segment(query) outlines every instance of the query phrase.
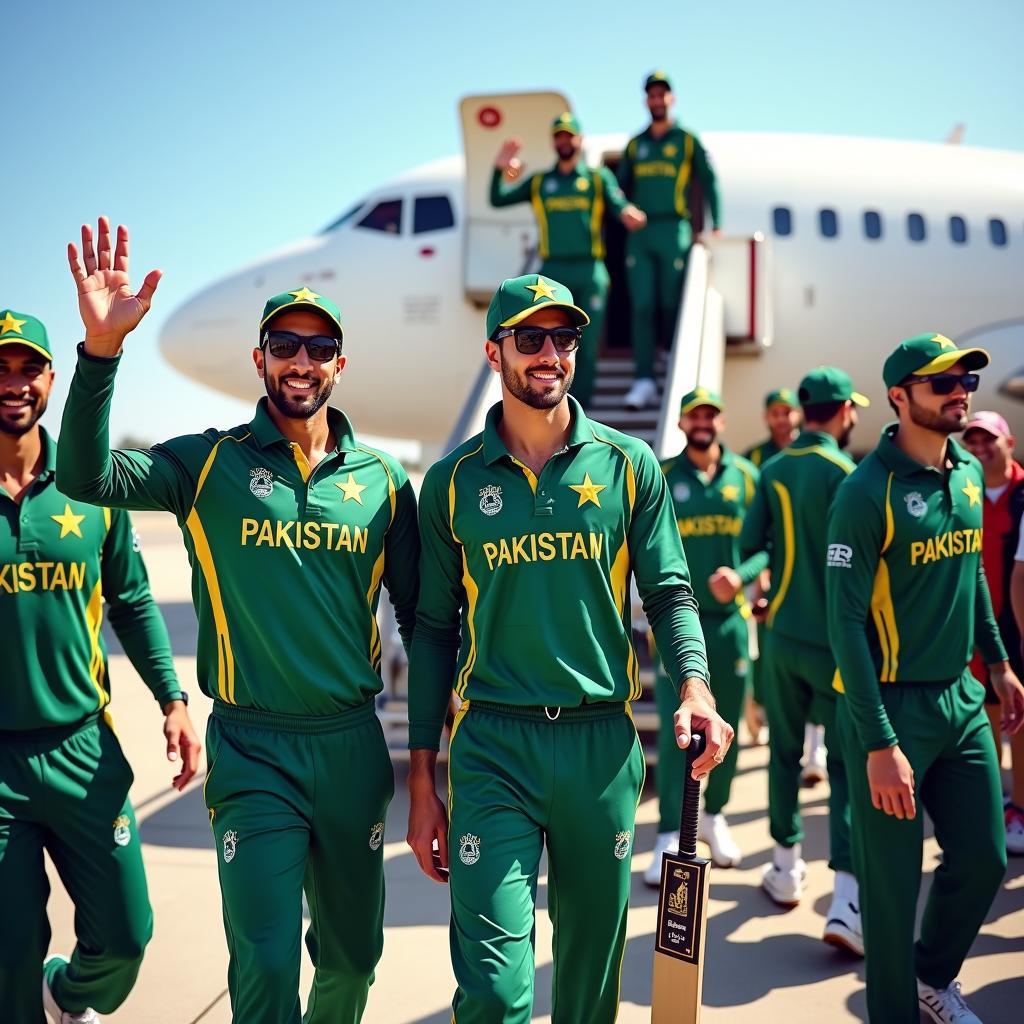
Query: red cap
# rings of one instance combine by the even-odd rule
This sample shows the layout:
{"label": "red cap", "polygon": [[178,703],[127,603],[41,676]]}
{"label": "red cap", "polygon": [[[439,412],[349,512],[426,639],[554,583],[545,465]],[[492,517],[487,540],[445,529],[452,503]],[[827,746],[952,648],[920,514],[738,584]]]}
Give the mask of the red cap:
{"label": "red cap", "polygon": [[964,429],[964,433],[974,429],[980,429],[996,437],[1011,437],[1012,433],[1005,419],[998,413],[991,411],[980,411],[974,414]]}

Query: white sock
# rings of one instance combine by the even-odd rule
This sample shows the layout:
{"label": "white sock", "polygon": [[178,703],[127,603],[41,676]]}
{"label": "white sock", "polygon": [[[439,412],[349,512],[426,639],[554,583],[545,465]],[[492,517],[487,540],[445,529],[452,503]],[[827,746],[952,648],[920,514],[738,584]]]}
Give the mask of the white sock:
{"label": "white sock", "polygon": [[833,899],[849,903],[859,908],[859,887],[856,877],[851,873],[844,871],[837,871],[835,874]]}
{"label": "white sock", "polygon": [[802,850],[801,844],[797,842],[794,846],[787,848],[777,844],[775,848],[773,860],[776,867],[785,871],[790,871],[796,868],[797,862],[800,858]]}

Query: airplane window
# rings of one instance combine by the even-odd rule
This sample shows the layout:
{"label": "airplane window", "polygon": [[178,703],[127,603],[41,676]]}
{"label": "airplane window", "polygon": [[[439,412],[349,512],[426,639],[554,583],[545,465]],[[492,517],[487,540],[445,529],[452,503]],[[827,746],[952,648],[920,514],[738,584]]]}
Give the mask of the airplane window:
{"label": "airplane window", "polygon": [[907,219],[907,229],[910,240],[916,242],[921,242],[925,240],[926,236],[926,226],[924,216],[918,213],[909,213]]}
{"label": "airplane window", "polygon": [[792,230],[792,218],[790,208],[780,206],[773,209],[772,214],[773,218],[774,234],[781,236],[787,236],[791,234]]}
{"label": "airplane window", "polygon": [[321,230],[322,235],[333,231],[349,221],[361,210],[364,204],[361,201],[349,209],[340,217]]}
{"label": "airplane window", "polygon": [[819,211],[819,220],[820,230],[823,236],[831,238],[838,234],[838,217],[834,210],[826,208]]}
{"label": "airplane window", "polygon": [[953,242],[957,244],[965,244],[967,241],[967,226],[964,218],[958,215],[952,215],[949,220],[950,235]]}
{"label": "airplane window", "polygon": [[402,207],[402,200],[397,199],[379,202],[357,223],[357,227],[398,235],[400,230]]}
{"label": "airplane window", "polygon": [[419,196],[415,198],[414,211],[414,223],[413,232],[417,234],[450,228],[454,226],[454,217],[450,201],[447,196]]}
{"label": "airplane window", "polygon": [[864,231],[867,238],[872,239],[879,239],[882,235],[882,222],[880,214],[876,211],[867,209],[864,213]]}
{"label": "airplane window", "polygon": [[989,231],[992,244],[996,246],[1005,246],[1007,243],[1007,232],[1005,224],[1003,220],[996,218],[992,218],[989,222]]}

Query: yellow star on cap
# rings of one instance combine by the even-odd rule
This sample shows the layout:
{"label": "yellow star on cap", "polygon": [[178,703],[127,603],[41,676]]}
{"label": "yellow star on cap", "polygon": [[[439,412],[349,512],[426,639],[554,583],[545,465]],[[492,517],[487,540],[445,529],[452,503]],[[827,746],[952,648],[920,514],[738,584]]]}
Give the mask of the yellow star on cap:
{"label": "yellow star on cap", "polygon": [[52,515],[51,519],[61,526],[60,540],[71,534],[83,539],[83,537],[80,526],[81,522],[86,518],[84,514],[79,515],[75,515],[72,511],[70,504],[66,503],[63,515]]}
{"label": "yellow star on cap", "polygon": [[738,500],[739,494],[739,489],[737,485],[726,484],[720,490],[720,494],[725,501],[734,501]]}
{"label": "yellow star on cap", "polygon": [[969,501],[969,506],[972,507],[980,503],[981,488],[973,481],[969,480],[965,487],[962,489],[962,493],[966,495]]}
{"label": "yellow star on cap", "polygon": [[307,287],[303,286],[299,291],[290,292],[296,302],[305,301],[315,302],[315,300],[321,298],[321,296],[311,291]]}
{"label": "yellow star on cap", "polygon": [[930,340],[939,346],[941,350],[952,349],[950,350],[955,350],[956,346],[953,341],[942,335],[935,335]]}
{"label": "yellow star on cap", "polygon": [[594,503],[598,508],[602,508],[598,496],[599,492],[606,489],[606,485],[593,484],[588,472],[586,472],[584,482],[580,485],[569,485],[571,489],[577,492],[579,496],[578,508],[583,506],[588,501]]}
{"label": "yellow star on cap", "polygon": [[525,286],[530,290],[534,292],[535,297],[533,301],[535,302],[539,301],[543,298],[547,298],[553,300],[556,298],[552,290],[552,286],[538,275],[538,283],[535,285]]}
{"label": "yellow star on cap", "polygon": [[0,322],[0,334],[13,333],[21,334],[21,328],[26,321],[15,318],[10,311],[6,311],[4,318]]}
{"label": "yellow star on cap", "polygon": [[352,473],[349,473],[347,481],[343,483],[336,483],[336,486],[344,493],[343,502],[350,500],[356,500],[360,505],[364,504],[360,493],[369,485],[361,485],[356,482]]}

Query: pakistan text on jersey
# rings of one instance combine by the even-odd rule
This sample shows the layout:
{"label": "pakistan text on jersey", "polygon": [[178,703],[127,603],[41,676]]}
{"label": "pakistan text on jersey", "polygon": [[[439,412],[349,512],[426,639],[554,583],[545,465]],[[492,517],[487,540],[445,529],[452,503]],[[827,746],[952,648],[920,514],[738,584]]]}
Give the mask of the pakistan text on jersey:
{"label": "pakistan text on jersey", "polygon": [[0,564],[0,593],[15,594],[39,589],[43,591],[70,590],[82,590],[85,584],[86,563],[40,562],[22,562]]}
{"label": "pakistan text on jersey", "polygon": [[967,528],[948,531],[933,538],[929,538],[925,541],[913,541],[910,546],[910,565],[927,564],[946,558],[961,556],[965,554],[982,552],[982,528]]}
{"label": "pakistan text on jersey", "polygon": [[484,542],[481,546],[491,572],[500,565],[515,565],[522,562],[553,561],[559,557],[563,560],[574,560],[578,558],[596,560],[602,557],[604,534],[561,531],[526,534],[511,538]]}
{"label": "pakistan text on jersey", "polygon": [[709,514],[676,519],[681,538],[700,536],[729,535],[739,536],[742,526],[742,518],[728,516],[721,514]]}
{"label": "pakistan text on jersey", "polygon": [[244,517],[241,521],[241,546],[251,546],[283,547],[312,550],[322,547],[326,550],[366,553],[369,533],[368,528],[335,523],[260,520]]}

